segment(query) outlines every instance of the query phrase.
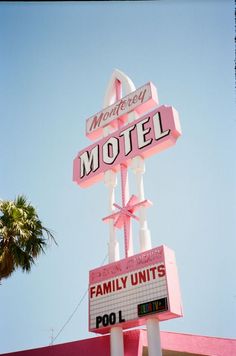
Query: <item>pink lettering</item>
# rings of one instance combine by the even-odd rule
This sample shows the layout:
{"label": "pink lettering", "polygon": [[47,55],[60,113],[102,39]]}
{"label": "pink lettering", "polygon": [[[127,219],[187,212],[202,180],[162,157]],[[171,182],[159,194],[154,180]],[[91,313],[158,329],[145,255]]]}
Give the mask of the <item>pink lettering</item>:
{"label": "pink lettering", "polygon": [[101,122],[102,119],[104,114],[102,112],[99,117],[99,118],[96,116],[94,116],[93,120],[89,129],[89,131],[90,131],[94,130],[100,126]]}
{"label": "pink lettering", "polygon": [[105,121],[110,117],[111,113],[107,112],[104,114],[103,121]]}
{"label": "pink lettering", "polygon": [[126,106],[126,100],[123,100],[121,105],[121,109],[122,111],[125,110]]}
{"label": "pink lettering", "polygon": [[121,109],[122,111],[121,106],[123,107],[124,102],[125,101],[121,100],[118,105],[117,112],[118,117],[120,113],[120,111]]}
{"label": "pink lettering", "polygon": [[133,99],[131,98],[129,99],[128,100],[128,106],[131,106]]}
{"label": "pink lettering", "polygon": [[156,90],[152,83],[148,83],[111,105],[102,111],[93,116],[86,120],[86,133],[89,138],[94,139],[101,137],[102,133],[102,128],[108,125],[114,126],[114,122],[119,119],[120,116],[124,116],[124,120],[127,120],[127,116],[126,114],[136,109],[139,114],[145,112],[158,104],[158,100]]}
{"label": "pink lettering", "polygon": [[138,96],[136,94],[133,98],[132,104],[133,102],[133,104],[137,103],[138,99]]}
{"label": "pink lettering", "polygon": [[139,98],[139,102],[140,100],[142,104],[143,102],[145,97],[146,89],[142,92],[141,90],[138,100]]}

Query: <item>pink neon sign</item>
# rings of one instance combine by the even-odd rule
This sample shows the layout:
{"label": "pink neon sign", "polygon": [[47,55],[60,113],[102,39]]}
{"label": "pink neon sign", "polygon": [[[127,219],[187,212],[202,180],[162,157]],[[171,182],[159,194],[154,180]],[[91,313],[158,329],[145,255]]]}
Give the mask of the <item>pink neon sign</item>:
{"label": "pink neon sign", "polygon": [[118,171],[121,164],[129,165],[131,159],[139,155],[144,158],[148,157],[173,145],[181,134],[181,130],[177,111],[172,107],[162,105],[145,115],[129,124],[122,127],[118,130],[106,137],[100,140],[79,152],[73,163],[73,180],[81,186],[87,187],[103,178],[103,172],[111,169]]}

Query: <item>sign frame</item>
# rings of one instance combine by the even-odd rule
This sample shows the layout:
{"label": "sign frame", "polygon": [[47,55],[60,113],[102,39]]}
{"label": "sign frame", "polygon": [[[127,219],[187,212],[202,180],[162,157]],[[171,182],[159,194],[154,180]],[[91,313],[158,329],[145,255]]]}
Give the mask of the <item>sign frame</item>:
{"label": "sign frame", "polygon": [[109,125],[116,129],[118,128],[118,120],[120,120],[124,125],[127,121],[128,117],[128,113],[135,111],[140,115],[150,110],[159,104],[158,100],[158,96],[156,88],[152,82],[149,82],[129,94],[95,114],[87,119],[86,120],[86,135],[89,139],[94,140],[102,136],[103,131],[104,127]]}
{"label": "sign frame", "polygon": [[[124,329],[139,326],[145,324],[147,319],[154,318],[162,321],[183,316],[178,275],[175,259],[174,251],[164,245],[152,249],[109,264],[92,270],[89,273],[89,293],[88,297],[89,301],[89,331],[102,334],[108,333],[112,327],[120,326]],[[90,294],[95,292],[93,288],[96,283],[101,283],[109,279],[116,278],[132,273],[141,268],[147,268],[159,263],[164,263],[165,269],[165,277],[167,292],[166,298],[167,298],[168,309],[160,312],[147,313],[142,316],[138,316],[138,304],[137,307],[137,317],[131,320],[126,320],[124,313],[118,311],[116,317],[118,322],[113,323],[105,326],[97,327],[91,326],[97,323],[97,317],[98,319],[99,325],[102,324],[102,318],[105,316],[105,323],[109,322],[110,311],[102,315],[101,313],[96,316],[96,321],[92,320],[91,312],[94,304],[96,310],[96,306],[92,300],[94,296]],[[120,293],[114,290],[113,294],[104,297],[108,300],[114,297],[114,292],[115,293]],[[145,295],[145,285],[143,284],[143,292]],[[114,298],[114,305],[117,305],[116,299]],[[142,302],[150,302],[150,299]]]}
{"label": "sign frame", "polygon": [[73,181],[83,187],[87,187],[95,183],[103,178],[103,174],[108,170],[118,171],[121,164],[129,165],[133,157],[140,156],[146,158],[173,145],[181,134],[181,130],[179,120],[178,113],[173,107],[162,105],[127,125],[121,127],[120,129],[105,137],[79,152],[73,162]]}

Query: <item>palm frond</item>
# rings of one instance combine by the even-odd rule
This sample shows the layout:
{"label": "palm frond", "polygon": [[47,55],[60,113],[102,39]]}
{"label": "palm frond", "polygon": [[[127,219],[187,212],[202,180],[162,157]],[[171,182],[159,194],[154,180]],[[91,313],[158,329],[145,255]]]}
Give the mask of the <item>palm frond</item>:
{"label": "palm frond", "polygon": [[45,249],[49,243],[54,242],[57,246],[57,243],[51,231],[47,228],[43,226],[42,222],[39,218],[35,208],[28,202],[25,196],[21,195],[16,197],[14,201],[6,201],[0,200],[0,278],[8,278],[16,268],[20,268],[24,271],[29,272],[35,260],[40,254],[45,252]]}

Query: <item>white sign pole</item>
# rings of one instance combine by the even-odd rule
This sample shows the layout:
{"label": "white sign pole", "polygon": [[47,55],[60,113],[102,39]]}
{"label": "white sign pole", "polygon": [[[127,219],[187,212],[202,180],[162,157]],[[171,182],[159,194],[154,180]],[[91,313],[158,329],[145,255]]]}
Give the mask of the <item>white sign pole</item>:
{"label": "white sign pole", "polygon": [[[114,212],[114,208],[113,204],[115,203],[115,188],[117,184],[117,180],[116,175],[112,170],[110,170],[104,173],[104,182],[105,184],[108,189],[108,198],[109,202],[108,211],[110,215]],[[108,251],[108,255],[109,263],[115,262],[115,261],[119,260],[119,244],[117,240],[116,241],[115,229],[112,218],[109,221],[109,234]]]}
{"label": "white sign pole", "polygon": [[124,356],[124,350],[123,333],[123,329],[120,327],[112,327],[110,331],[110,355],[113,356]]}
{"label": "white sign pole", "polygon": [[[160,334],[159,321],[153,318],[149,318],[146,323],[147,327],[148,347],[148,356],[162,356],[161,345]],[[139,214],[140,230],[139,228],[140,248],[141,252],[151,249],[151,237],[147,222],[146,215],[146,208],[141,206]],[[145,172],[145,166],[144,159],[137,155],[132,161],[132,168],[134,172],[136,177],[137,187],[137,193],[139,201],[145,200],[144,192],[143,175]]]}
{"label": "white sign pole", "polygon": [[[108,196],[109,204],[108,211],[110,215],[114,212],[115,194],[115,188],[117,184],[117,179],[116,174],[113,170],[109,170],[104,173],[104,182],[108,190]],[[116,237],[115,229],[112,218],[109,221],[109,234],[108,251],[108,255],[109,263],[115,262],[120,259],[119,252],[119,244]],[[103,105],[104,109],[116,101],[116,96],[115,89],[113,83],[113,75],[108,85],[104,99]],[[103,135],[104,137],[109,135],[109,126],[103,128]]]}
{"label": "white sign pole", "polygon": [[[114,71],[111,79],[108,85],[104,101],[104,107],[112,104],[115,100],[120,99],[120,92],[118,95],[118,88],[115,84],[115,81],[119,80],[125,87],[126,94],[128,94],[136,89],[132,81],[123,73],[118,70]],[[159,320],[150,318],[147,321],[147,326],[148,344],[149,356],[162,356],[160,338]],[[140,242],[140,248],[141,252],[151,249],[151,238],[147,223],[146,214],[146,208],[141,206],[139,215],[140,221],[140,230],[139,234]],[[145,171],[145,167],[144,160],[138,156],[132,160],[132,167],[136,176],[137,183],[138,197],[140,202],[145,199],[144,194],[143,175]],[[110,341],[111,349],[111,356],[124,356],[123,332],[121,327],[115,327],[111,329]],[[115,236],[115,229],[112,218],[109,222],[110,237],[109,238],[109,262],[113,262],[119,260],[119,246]],[[116,184],[116,174],[110,170],[104,174],[105,183],[109,190],[109,213],[113,213],[114,195],[114,191]],[[135,113],[129,113],[129,122],[135,119]],[[104,128],[104,137],[109,133],[109,128]],[[132,254],[132,236],[130,239],[131,247],[129,256]],[[123,200],[127,200],[129,194],[128,191]],[[126,189],[128,186],[128,182],[126,177]],[[124,201],[123,205],[128,202]],[[123,167],[121,165],[121,173]]]}
{"label": "white sign pole", "polygon": [[[146,215],[146,209],[145,207],[141,207],[139,213],[139,219],[140,227],[139,231],[140,247],[140,252],[143,252],[147,250],[151,249],[151,238],[150,231],[148,228],[147,220]],[[132,161],[132,168],[134,172],[136,177],[137,187],[137,194],[139,201],[141,201],[145,200],[144,192],[143,175],[145,172],[145,165],[144,160],[141,156],[136,156]]]}
{"label": "white sign pole", "polygon": [[[124,352],[123,331],[121,327],[113,327],[110,331],[110,350],[111,356],[124,356]],[[113,219],[109,219],[109,242],[108,247],[109,263],[120,260],[119,251],[119,245],[115,235],[115,229]],[[109,190],[109,214],[112,214],[114,210],[115,196],[115,186],[117,185],[117,181],[116,174],[111,169],[104,174],[104,181]],[[112,77],[108,85],[104,100],[104,108],[110,105],[117,100],[117,94],[116,90],[115,83],[116,78],[113,73]],[[103,131],[105,136],[107,136],[109,132],[109,128],[105,127]]]}
{"label": "white sign pole", "polygon": [[158,320],[153,318],[149,318],[147,321],[147,327],[148,347],[148,355],[151,356],[162,356],[161,345],[160,333],[159,322]]}

